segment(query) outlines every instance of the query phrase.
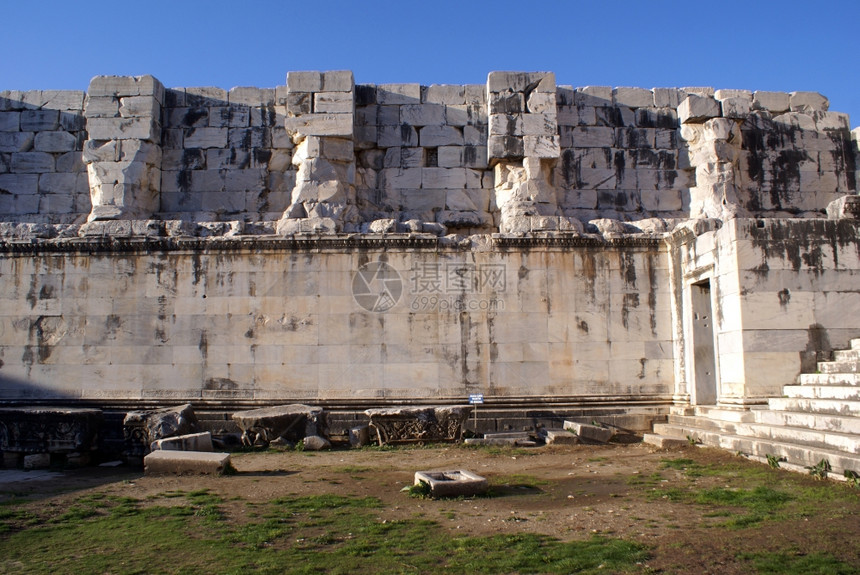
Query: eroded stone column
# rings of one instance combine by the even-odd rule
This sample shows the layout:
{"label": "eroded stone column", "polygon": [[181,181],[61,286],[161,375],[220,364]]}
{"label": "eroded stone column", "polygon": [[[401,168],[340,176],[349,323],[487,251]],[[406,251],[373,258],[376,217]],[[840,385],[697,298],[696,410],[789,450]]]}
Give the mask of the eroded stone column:
{"label": "eroded stone column", "polygon": [[487,88],[489,115],[488,164],[494,166],[496,203],[500,211],[500,232],[505,233],[574,229],[571,221],[561,215],[552,178],[553,168],[560,155],[557,119],[555,75],[551,73],[493,72],[488,76]]}
{"label": "eroded stone column", "polygon": [[720,103],[711,97],[690,94],[679,106],[678,113],[682,124],[681,135],[689,147],[690,164],[696,174],[696,186],[690,189],[690,218],[711,218],[727,220],[748,215],[741,204],[738,190],[740,179],[738,160],[740,156],[742,141],[739,120],[721,117]]}
{"label": "eroded stone column", "polygon": [[334,233],[342,231],[345,225],[357,222],[358,213],[355,203],[355,158],[353,138],[354,112],[354,79],[351,71],[328,72],[289,72],[287,78],[288,102],[285,126],[296,147],[291,161],[298,169],[295,187],[292,192],[291,203],[277,224],[278,233],[284,235],[299,233]]}
{"label": "eroded stone column", "polygon": [[90,83],[85,110],[88,138],[84,145],[83,158],[87,166],[92,208],[88,221],[126,219],[147,219],[159,210],[161,183],[161,113],[165,90],[158,80],[151,76],[130,77],[112,76],[96,76]]}

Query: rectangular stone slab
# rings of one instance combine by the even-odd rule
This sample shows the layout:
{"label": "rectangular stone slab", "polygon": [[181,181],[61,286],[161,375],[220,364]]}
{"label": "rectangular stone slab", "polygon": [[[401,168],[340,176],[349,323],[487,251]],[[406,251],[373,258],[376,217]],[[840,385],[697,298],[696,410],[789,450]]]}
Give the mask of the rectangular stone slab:
{"label": "rectangular stone slab", "polygon": [[230,453],[217,453],[182,451],[171,451],[159,450],[151,453],[144,458],[145,475],[172,474],[222,474],[230,463]]}
{"label": "rectangular stone slab", "polygon": [[565,421],[563,425],[564,429],[573,432],[578,436],[583,439],[606,443],[614,436],[614,430],[594,425],[568,421]]}
{"label": "rectangular stone slab", "polygon": [[430,487],[432,497],[465,497],[477,495],[486,492],[488,488],[488,482],[485,478],[467,470],[454,470],[450,471],[421,471],[415,473],[414,484],[418,484],[422,482],[427,483]]}

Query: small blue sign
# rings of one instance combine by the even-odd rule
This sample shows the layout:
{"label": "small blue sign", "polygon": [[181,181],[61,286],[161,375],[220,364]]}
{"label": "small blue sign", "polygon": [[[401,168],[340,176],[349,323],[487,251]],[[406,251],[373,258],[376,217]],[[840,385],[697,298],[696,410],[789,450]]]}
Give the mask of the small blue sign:
{"label": "small blue sign", "polygon": [[469,403],[472,404],[483,404],[484,402],[484,398],[483,394],[470,394],[469,399]]}

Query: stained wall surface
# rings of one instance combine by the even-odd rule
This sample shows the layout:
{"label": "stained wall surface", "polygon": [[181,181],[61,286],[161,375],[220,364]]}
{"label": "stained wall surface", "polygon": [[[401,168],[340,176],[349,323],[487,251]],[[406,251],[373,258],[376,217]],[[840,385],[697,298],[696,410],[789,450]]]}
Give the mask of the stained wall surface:
{"label": "stained wall surface", "polygon": [[631,242],[613,247],[587,241],[578,245],[506,245],[492,251],[439,250],[432,243],[411,248],[290,249],[276,241],[244,248],[160,251],[155,243],[146,253],[39,253],[0,257],[0,391],[3,399],[176,400],[286,401],[399,399],[464,401],[471,392],[492,397],[574,397],[601,402],[668,399],[673,389],[672,331],[666,257],[658,242]]}

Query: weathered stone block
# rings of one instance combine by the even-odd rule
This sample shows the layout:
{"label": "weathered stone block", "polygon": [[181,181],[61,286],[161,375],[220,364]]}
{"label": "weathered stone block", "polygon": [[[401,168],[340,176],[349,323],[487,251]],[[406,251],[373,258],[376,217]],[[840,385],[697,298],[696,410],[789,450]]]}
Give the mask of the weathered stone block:
{"label": "weathered stone block", "polygon": [[273,106],[275,103],[275,89],[269,88],[243,87],[232,87],[226,96],[230,104],[245,107]]}
{"label": "weathered stone block", "polygon": [[440,125],[445,124],[445,107],[437,104],[408,104],[400,107],[400,119],[403,123],[415,126],[419,126]]}
{"label": "weathered stone block", "polygon": [[185,89],[185,106],[192,107],[224,106],[228,104],[228,94],[226,90],[215,87],[189,87]]}
{"label": "weathered stone block", "polygon": [[690,94],[681,103],[678,108],[678,116],[681,123],[701,123],[706,120],[712,118],[719,117],[721,112],[719,104],[714,98]]}
{"label": "weathered stone block", "polygon": [[84,115],[88,118],[111,118],[119,116],[119,107],[120,103],[118,98],[114,96],[104,96],[102,97],[88,96]]}
{"label": "weathered stone block", "polygon": [[146,455],[144,459],[145,475],[176,474],[223,474],[230,465],[230,455],[226,453],[214,453],[187,451],[172,451],[158,450]]}
{"label": "weathered stone block", "polygon": [[580,440],[578,436],[570,431],[566,430],[546,430],[544,433],[546,444],[564,445],[579,444]]}
{"label": "weathered stone block", "polygon": [[563,426],[565,430],[571,431],[582,439],[591,440],[603,443],[608,442],[614,435],[614,430],[610,428],[600,427],[600,426],[568,421],[565,421]]}
{"label": "weathered stone block", "polygon": [[77,143],[77,138],[68,132],[62,131],[50,131],[48,132],[40,132],[36,134],[34,141],[34,150],[37,152],[53,152],[53,153],[73,151]]}
{"label": "weathered stone block", "polygon": [[38,181],[40,177],[38,174],[0,174],[0,189],[7,194],[18,196],[28,194],[36,194],[38,190]]}
{"label": "weathered stone block", "polygon": [[421,102],[421,88],[420,84],[382,84],[377,87],[377,102],[381,105],[390,105],[417,104]]}
{"label": "weathered stone block", "polygon": [[788,111],[790,107],[790,95],[784,92],[756,91],[753,95],[752,109],[757,110],[766,110],[776,114],[782,113]]}
{"label": "weathered stone block", "polygon": [[183,116],[186,122],[196,119],[190,127],[205,127],[218,128],[229,127],[233,128],[248,127],[250,124],[250,111],[248,107],[232,105],[231,106],[213,107],[199,111],[199,119],[197,113],[189,114],[187,113]]}
{"label": "weathered stone block", "polygon": [[57,130],[59,126],[60,111],[56,110],[25,110],[20,113],[20,128],[22,132],[31,131],[35,132],[53,130]]}
{"label": "weathered stone block", "polygon": [[465,87],[461,85],[444,85],[434,84],[427,87],[424,93],[423,102],[430,104],[457,105],[465,104]]}
{"label": "weathered stone block", "polygon": [[654,106],[660,108],[677,108],[677,107],[682,99],[682,93],[676,88],[658,88],[654,87],[652,91],[654,99]]}
{"label": "weathered stone block", "polygon": [[0,153],[23,152],[31,150],[34,143],[35,134],[32,132],[0,132]]}
{"label": "weathered stone block", "polygon": [[792,112],[800,112],[804,113],[819,112],[824,112],[828,110],[829,106],[829,100],[824,96],[816,92],[791,92],[790,95],[789,107]]}
{"label": "weathered stone block", "polygon": [[20,112],[16,111],[10,112],[0,112],[0,132],[18,132],[20,129]]}
{"label": "weathered stone block", "polygon": [[352,113],[354,110],[354,102],[352,92],[327,92],[314,93],[314,99],[313,110],[315,114],[326,113]]}
{"label": "weathered stone block", "polygon": [[536,91],[546,93],[554,93],[556,88],[555,78],[555,74],[551,72],[515,72],[495,71],[488,74],[487,89],[489,93],[510,91],[517,92],[525,92],[529,87]]}
{"label": "weathered stone block", "polygon": [[161,105],[153,96],[131,96],[119,98],[119,113],[121,117],[151,117],[156,118],[160,117],[161,111]]}
{"label": "weathered stone block", "polygon": [[348,114],[339,113],[337,114],[310,114],[299,117],[285,118],[285,127],[289,133],[307,136],[333,136],[352,137],[353,129],[353,114]]}
{"label": "weathered stone block", "polygon": [[51,172],[55,170],[54,158],[51,154],[43,152],[21,152],[19,153],[13,153],[11,159],[11,171],[22,174],[42,173]]}
{"label": "weathered stone block", "polygon": [[186,148],[200,148],[204,149],[213,148],[226,148],[228,141],[228,128],[192,128],[186,131],[184,141]]}
{"label": "weathered stone block", "polygon": [[629,87],[618,87],[613,90],[612,96],[614,104],[620,106],[624,106],[632,108],[651,107],[654,101],[654,96],[651,90],[641,88]]}
{"label": "weathered stone block", "polygon": [[549,114],[555,117],[557,108],[556,95],[555,93],[543,93],[535,91],[530,94],[526,102],[526,109],[529,113],[544,114]]}
{"label": "weathered stone block", "polygon": [[323,73],[322,82],[322,91],[329,92],[352,92],[354,89],[354,77],[352,71],[347,70],[341,71],[327,71]]}
{"label": "weathered stone block", "polygon": [[433,147],[455,145],[463,145],[463,135],[461,130],[451,126],[424,126],[419,131],[419,138],[420,146],[425,147]]}
{"label": "weathered stone block", "polygon": [[309,92],[309,93],[321,91],[322,87],[322,74],[317,71],[290,71],[287,75],[287,87],[289,92]]}
{"label": "weathered stone block", "polygon": [[526,136],[544,136],[551,137],[555,135],[557,130],[555,115],[535,113],[522,115],[522,134]]}
{"label": "weathered stone block", "polygon": [[421,184],[423,188],[436,189],[461,189],[466,187],[466,170],[463,168],[421,168],[422,173]]}
{"label": "weathered stone block", "polygon": [[77,174],[71,173],[44,173],[39,176],[39,190],[41,193],[56,194],[67,194],[71,198],[76,188]]}
{"label": "weathered stone block", "polygon": [[522,158],[524,155],[524,143],[522,138],[513,136],[490,136],[488,140],[488,160],[491,161],[495,159],[509,159]]}
{"label": "weathered stone block", "polygon": [[510,136],[514,137],[523,135],[523,114],[491,114],[489,117],[489,136]]}
{"label": "weathered stone block", "polygon": [[183,451],[212,452],[213,448],[211,432],[206,432],[170,437],[156,440],[151,446],[151,451],[163,450],[174,451]]}
{"label": "weathered stone block", "polygon": [[752,102],[751,98],[743,97],[726,97],[720,101],[723,118],[744,119],[748,117],[750,113]]}
{"label": "weathered stone block", "polygon": [[558,158],[560,154],[560,144],[557,136],[535,136],[527,135],[523,138],[524,148],[524,153],[526,157],[543,158],[551,159],[552,158]]}
{"label": "weathered stone block", "polygon": [[134,139],[156,141],[160,140],[160,124],[152,118],[87,118],[87,129],[89,138],[93,140]]}
{"label": "weathered stone block", "polygon": [[578,106],[599,107],[612,105],[612,94],[613,88],[608,86],[588,86],[575,89],[574,97],[574,104]]}

